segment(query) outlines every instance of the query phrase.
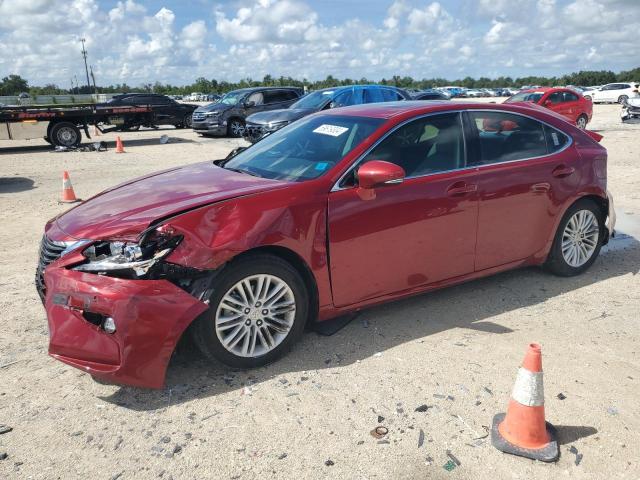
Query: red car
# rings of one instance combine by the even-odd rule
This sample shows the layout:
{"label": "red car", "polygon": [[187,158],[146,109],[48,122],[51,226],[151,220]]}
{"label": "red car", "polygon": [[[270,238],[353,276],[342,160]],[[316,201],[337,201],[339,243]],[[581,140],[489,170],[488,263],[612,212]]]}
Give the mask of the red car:
{"label": "red car", "polygon": [[593,105],[591,100],[585,98],[579,93],[571,89],[565,88],[557,88],[544,87],[540,88],[530,89],[521,91],[507,99],[503,103],[529,102],[543,106],[561,115],[581,129],[585,129],[587,124],[591,120],[593,111]]}
{"label": "red car", "polygon": [[101,193],[46,223],[36,280],[49,321],[50,355],[103,381],[161,388],[169,360],[179,339],[187,331],[205,355],[235,367],[254,367],[274,361],[299,339],[307,322],[321,322],[362,308],[527,265],[542,265],[559,276],[578,275],[592,264],[613,230],[612,203],[607,193],[607,153],[596,134],[576,128],[548,110],[536,106],[439,102],[394,102],[333,109],[303,118],[224,160],[200,163],[151,174]]}

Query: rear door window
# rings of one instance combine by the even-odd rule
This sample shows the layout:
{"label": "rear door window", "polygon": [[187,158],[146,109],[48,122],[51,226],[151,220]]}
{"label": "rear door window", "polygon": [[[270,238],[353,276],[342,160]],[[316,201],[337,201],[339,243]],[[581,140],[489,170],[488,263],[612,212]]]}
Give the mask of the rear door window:
{"label": "rear door window", "polygon": [[386,101],[395,101],[402,100],[403,98],[397,91],[392,89],[387,88],[383,88],[385,89],[382,89],[382,94],[385,102]]}
{"label": "rear door window", "polygon": [[384,98],[382,92],[380,88],[370,87],[364,88],[364,103],[372,103],[383,102]]}
{"label": "rear door window", "polygon": [[504,112],[482,111],[470,111],[469,114],[472,124],[477,129],[480,154],[479,165],[507,162],[543,156],[548,154],[547,143],[543,124],[533,119],[519,115]]}
{"label": "rear door window", "polygon": [[363,103],[362,94],[362,89],[357,89],[351,88],[347,90],[339,93],[338,93],[333,100],[332,103],[334,103],[336,107],[343,106],[355,105]]}
{"label": "rear door window", "polygon": [[565,91],[563,92],[562,93],[564,102],[573,102],[578,101],[578,96],[571,92]]}

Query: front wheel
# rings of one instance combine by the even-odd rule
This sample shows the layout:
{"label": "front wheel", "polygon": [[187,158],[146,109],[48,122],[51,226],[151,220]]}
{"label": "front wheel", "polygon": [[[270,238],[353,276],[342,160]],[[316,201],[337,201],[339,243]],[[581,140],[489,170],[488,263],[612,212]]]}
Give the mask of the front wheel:
{"label": "front wheel", "polygon": [[597,257],[601,249],[604,227],[604,221],[603,214],[595,203],[588,199],[582,199],[573,204],[564,215],[557,230],[553,245],[545,266],[551,272],[560,276],[572,276],[580,274],[589,268]]}
{"label": "front wheel", "polygon": [[588,118],[586,115],[582,114],[577,118],[576,125],[578,128],[583,130],[586,129],[587,124],[588,122]]}
{"label": "front wheel", "polygon": [[232,119],[229,123],[228,132],[229,136],[236,138],[243,137],[245,130],[245,124],[242,120],[238,119]]}
{"label": "front wheel", "polygon": [[284,354],[302,335],[308,314],[309,303],[307,290],[299,272],[288,263],[277,257],[265,255],[254,255],[230,263],[214,280],[209,310],[199,317],[191,330],[194,341],[204,355],[233,367],[250,368],[262,366],[272,362]]}

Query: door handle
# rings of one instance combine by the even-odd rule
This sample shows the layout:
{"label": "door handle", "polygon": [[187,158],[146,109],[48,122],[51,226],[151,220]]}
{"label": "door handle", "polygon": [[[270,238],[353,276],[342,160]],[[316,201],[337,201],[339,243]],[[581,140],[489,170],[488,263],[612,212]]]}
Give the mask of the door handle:
{"label": "door handle", "polygon": [[557,178],[564,178],[574,173],[575,172],[575,168],[573,167],[569,167],[564,165],[560,165],[553,170],[552,175]]}
{"label": "door handle", "polygon": [[478,188],[476,184],[466,184],[462,182],[458,182],[450,186],[447,190],[447,194],[450,196],[466,195],[464,194],[476,192]]}

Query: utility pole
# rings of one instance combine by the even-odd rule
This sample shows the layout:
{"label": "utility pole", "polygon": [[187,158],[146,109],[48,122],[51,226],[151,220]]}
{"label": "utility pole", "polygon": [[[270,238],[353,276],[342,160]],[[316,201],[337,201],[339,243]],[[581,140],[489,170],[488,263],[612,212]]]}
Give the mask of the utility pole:
{"label": "utility pole", "polygon": [[91,84],[90,84],[88,68],[87,63],[87,52],[85,48],[85,38],[81,38],[82,48],[82,56],[83,54],[85,68],[88,91],[89,93],[91,90]]}
{"label": "utility pole", "polygon": [[90,66],[90,72],[93,83],[94,93],[96,94],[98,93],[97,90],[96,84],[95,77],[92,66]]}

